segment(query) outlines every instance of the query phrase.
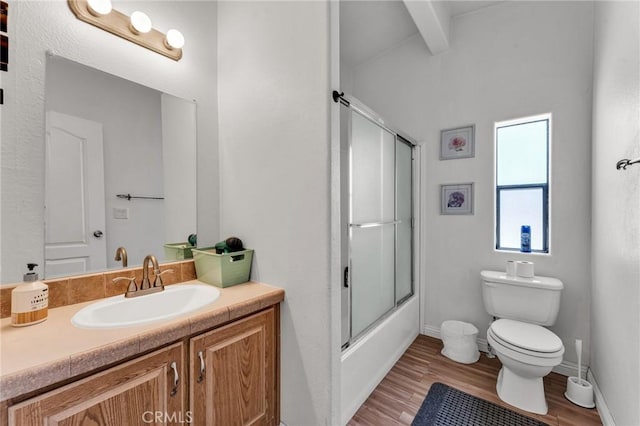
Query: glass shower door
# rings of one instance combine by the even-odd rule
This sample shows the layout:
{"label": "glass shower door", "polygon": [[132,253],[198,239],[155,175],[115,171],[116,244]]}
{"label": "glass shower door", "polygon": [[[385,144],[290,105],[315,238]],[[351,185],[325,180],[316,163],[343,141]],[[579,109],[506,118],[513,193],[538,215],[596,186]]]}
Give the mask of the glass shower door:
{"label": "glass shower door", "polygon": [[413,294],[413,198],[412,171],[413,157],[413,147],[399,136],[396,145],[396,181],[395,185],[396,201],[396,285],[396,294],[395,299],[398,304]]}
{"label": "glass shower door", "polygon": [[351,114],[350,179],[350,205],[349,232],[350,232],[351,334],[352,338],[360,334],[382,316],[395,307],[396,297],[395,291],[396,221],[395,193],[396,177],[396,148],[395,135],[353,110]]}

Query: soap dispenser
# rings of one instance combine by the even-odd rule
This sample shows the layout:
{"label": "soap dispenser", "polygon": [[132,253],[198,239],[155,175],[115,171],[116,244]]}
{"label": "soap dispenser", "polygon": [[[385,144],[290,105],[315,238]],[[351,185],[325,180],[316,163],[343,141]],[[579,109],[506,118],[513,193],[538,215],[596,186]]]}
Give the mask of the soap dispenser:
{"label": "soap dispenser", "polygon": [[11,295],[11,322],[12,326],[20,327],[40,323],[47,319],[48,313],[48,286],[42,282],[38,280],[38,274],[33,270],[38,264],[30,263],[27,266],[29,270],[24,276],[23,283],[14,288]]}

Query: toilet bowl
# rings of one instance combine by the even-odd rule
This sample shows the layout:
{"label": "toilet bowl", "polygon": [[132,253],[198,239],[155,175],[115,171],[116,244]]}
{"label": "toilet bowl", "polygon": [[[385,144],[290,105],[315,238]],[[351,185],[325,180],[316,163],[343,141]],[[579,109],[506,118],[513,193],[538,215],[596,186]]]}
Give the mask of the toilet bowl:
{"label": "toilet bowl", "polygon": [[498,319],[492,323],[487,332],[487,340],[502,364],[496,386],[498,396],[504,401],[514,406],[533,413],[542,414],[547,414],[548,408],[544,394],[543,377],[550,373],[553,367],[561,364],[564,347],[559,337],[549,330],[539,325],[508,319]]}

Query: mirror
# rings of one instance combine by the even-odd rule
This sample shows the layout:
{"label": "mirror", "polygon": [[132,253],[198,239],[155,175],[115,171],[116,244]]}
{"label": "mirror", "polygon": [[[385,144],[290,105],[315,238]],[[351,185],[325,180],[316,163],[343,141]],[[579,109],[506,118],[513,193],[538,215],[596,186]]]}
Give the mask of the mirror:
{"label": "mirror", "polygon": [[145,255],[152,253],[162,261],[179,259],[178,251],[168,249],[166,256],[164,245],[170,243],[187,243],[188,235],[196,233],[196,104],[57,56],[47,55],[45,93],[45,263],[41,270],[46,278],[122,267],[121,261],[115,261],[116,251],[120,246],[126,248],[129,266],[140,265]]}

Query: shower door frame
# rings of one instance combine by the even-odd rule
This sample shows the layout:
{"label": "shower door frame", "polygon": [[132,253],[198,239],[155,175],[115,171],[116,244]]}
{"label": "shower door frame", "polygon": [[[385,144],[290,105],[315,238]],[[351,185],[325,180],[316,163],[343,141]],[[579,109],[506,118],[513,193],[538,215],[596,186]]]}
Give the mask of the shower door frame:
{"label": "shower door frame", "polygon": [[[352,202],[352,166],[353,162],[352,141],[352,120],[350,115],[347,128],[349,153],[348,166],[348,189],[349,193],[348,214],[348,259],[347,263],[348,273],[347,277],[343,281],[343,285],[348,285],[348,301],[349,337],[340,349],[346,350],[378,326],[387,318],[397,311],[404,303],[416,295],[415,282],[415,255],[416,251],[415,224],[415,162],[416,143],[387,122],[380,116],[353,97],[347,99],[343,96],[340,100],[341,106],[348,108],[351,114],[356,113],[394,136],[394,223],[394,281],[393,285],[394,297],[394,305],[356,335],[353,335],[353,323],[352,314],[353,310],[352,259],[352,248],[353,232],[352,213],[353,209]],[[398,219],[397,188],[397,147],[400,142],[411,148],[411,186],[409,190],[411,203],[410,209],[411,213],[411,238],[410,242],[411,252],[411,263],[410,270],[411,288],[409,293],[401,299],[397,301],[397,283]]]}

